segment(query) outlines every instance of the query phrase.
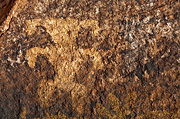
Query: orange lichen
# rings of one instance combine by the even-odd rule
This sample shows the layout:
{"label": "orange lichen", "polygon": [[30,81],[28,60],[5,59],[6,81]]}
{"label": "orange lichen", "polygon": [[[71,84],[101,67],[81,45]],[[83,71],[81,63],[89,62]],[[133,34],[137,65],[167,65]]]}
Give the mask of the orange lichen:
{"label": "orange lichen", "polygon": [[[96,106],[97,108],[97,113],[103,117],[113,119],[118,119],[116,118],[120,119],[124,119],[125,117],[125,115],[123,111],[122,110],[121,105],[118,98],[114,95],[111,93],[109,93],[108,96],[108,100],[112,109],[113,110],[109,110],[104,107],[103,106],[103,105],[99,103],[98,102]],[[113,111],[117,112],[114,114],[111,112]]]}

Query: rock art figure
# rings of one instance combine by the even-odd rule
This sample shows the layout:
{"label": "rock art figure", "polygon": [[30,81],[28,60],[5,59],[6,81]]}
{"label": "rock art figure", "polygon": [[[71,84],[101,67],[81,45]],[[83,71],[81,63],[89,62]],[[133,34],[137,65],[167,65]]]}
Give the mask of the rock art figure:
{"label": "rock art figure", "polygon": [[73,106],[76,107],[76,111],[80,113],[84,109],[81,107],[85,104],[84,100],[87,95],[87,90],[86,86],[81,84],[77,83],[74,82],[74,77],[77,72],[77,71],[81,66],[83,62],[83,61],[87,56],[92,57],[93,57],[92,62],[93,66],[91,67],[97,69],[101,69],[103,68],[103,64],[101,59],[101,55],[92,48],[92,49],[88,48],[86,49],[76,48],[74,44],[75,44],[79,29],[83,27],[84,28],[89,28],[89,26],[92,30],[92,35],[97,36],[100,29],[98,26],[98,22],[94,20],[88,20],[80,21],[73,19],[68,18],[64,19],[54,19],[50,18],[46,19],[35,19],[26,21],[28,36],[36,32],[36,27],[39,26],[45,27],[47,32],[52,36],[52,40],[56,43],[55,44],[45,48],[35,47],[28,50],[27,49],[26,55],[28,62],[29,65],[32,69],[35,65],[36,59],[38,55],[45,55],[48,59],[50,63],[54,66],[56,73],[54,81],[49,79],[48,82],[44,81],[43,79],[41,84],[39,84],[39,90],[38,92],[39,96],[39,100],[42,104],[42,106],[47,106],[48,104],[48,100],[52,95],[53,91],[55,90],[54,87],[56,87],[60,90],[63,90],[71,93],[72,98]]}

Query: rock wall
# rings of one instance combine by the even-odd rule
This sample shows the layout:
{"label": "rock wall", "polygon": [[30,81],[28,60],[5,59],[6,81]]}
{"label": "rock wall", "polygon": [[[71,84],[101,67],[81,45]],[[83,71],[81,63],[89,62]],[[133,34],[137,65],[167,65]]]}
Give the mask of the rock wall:
{"label": "rock wall", "polygon": [[147,118],[180,118],[180,35],[180,2],[173,0],[108,0],[16,0],[8,13],[7,17],[0,27],[0,118],[5,119],[9,119],[20,118],[24,119],[41,118],[45,119],[58,118],[89,118],[93,119],[116,118],[114,119]]}

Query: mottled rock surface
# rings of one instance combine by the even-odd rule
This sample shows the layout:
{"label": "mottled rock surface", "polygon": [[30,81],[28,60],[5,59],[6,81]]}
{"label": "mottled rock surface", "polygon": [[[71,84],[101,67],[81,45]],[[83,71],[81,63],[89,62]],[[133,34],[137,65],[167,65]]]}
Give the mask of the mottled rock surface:
{"label": "mottled rock surface", "polygon": [[180,119],[180,0],[81,0],[24,0],[20,2],[15,1],[14,6],[9,13],[9,18],[0,26],[0,119],[14,119],[18,118],[23,119],[42,118],[47,119],[56,118],[73,118],[102,119],[106,118],[123,119],[123,118],[130,119],[132,118],[141,119],[161,118],[166,119]]}

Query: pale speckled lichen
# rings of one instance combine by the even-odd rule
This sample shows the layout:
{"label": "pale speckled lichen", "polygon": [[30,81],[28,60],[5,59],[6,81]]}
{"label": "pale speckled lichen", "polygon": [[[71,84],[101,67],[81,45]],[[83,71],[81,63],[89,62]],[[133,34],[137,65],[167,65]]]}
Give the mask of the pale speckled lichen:
{"label": "pale speckled lichen", "polygon": [[[125,119],[128,114],[127,112],[131,113],[133,112],[129,110],[129,107],[137,97],[136,91],[135,93],[134,91],[132,92],[127,94],[127,95],[124,101],[125,103],[125,105],[123,107],[120,101],[114,94],[110,93],[109,93],[107,98],[109,103],[108,104],[110,105],[110,109],[105,108],[102,104],[98,103],[96,105],[96,111],[98,115],[102,117],[102,118],[99,119],[105,118],[110,119]],[[141,115],[136,118],[141,119],[145,119],[149,118],[153,119],[157,118],[170,119],[168,118],[175,119],[179,119],[180,117],[180,110],[177,111],[177,113],[172,114],[166,111],[166,110],[159,111],[151,110],[153,111],[148,110],[150,111],[144,111],[143,114],[139,114]],[[57,114],[59,115],[55,115],[49,114],[47,112],[46,117],[42,118],[45,119],[76,119],[76,117],[67,117],[66,115],[59,113]],[[79,117],[80,119],[84,117]],[[39,119],[38,117],[37,119]]]}
{"label": "pale speckled lichen", "polygon": [[[162,111],[148,111],[143,114],[142,113],[139,117],[140,119],[149,118],[155,119],[156,118],[168,119],[171,118],[170,113],[164,110]],[[175,119],[174,117],[173,119]]]}
{"label": "pale speckled lichen", "polygon": [[[109,110],[104,107],[103,106],[102,104],[98,103],[97,103],[96,107],[97,105],[97,113],[103,117],[113,119],[125,119],[127,114],[128,116],[131,112],[132,113],[130,109],[130,106],[133,105],[133,104],[135,101],[137,97],[136,91],[135,93],[134,91],[129,93],[128,93],[126,97],[125,96],[125,100],[123,100],[124,104],[125,105],[122,105],[117,97],[111,93],[108,94],[108,98],[109,104],[111,108],[111,110]],[[116,113],[113,113],[114,112]]]}
{"label": "pale speckled lichen", "polygon": [[[98,103],[96,104],[96,108],[97,114],[103,117],[103,118],[114,119],[124,119],[127,117],[125,116],[134,112],[130,110],[130,106],[134,105],[135,103],[136,98],[137,100],[137,95],[135,91],[131,91],[133,92],[128,93],[124,100],[123,99],[124,105],[121,104],[119,99],[114,95],[111,93],[108,94],[108,97],[107,97],[111,108],[109,109],[105,108],[102,104]],[[136,118],[143,119],[151,119],[159,118],[168,119],[170,118],[175,119],[179,119],[180,117],[180,110],[177,111],[177,113],[172,114],[168,112],[165,110],[159,111],[161,110],[155,110],[149,111],[151,110],[144,111],[143,109],[143,114],[139,114],[141,115]],[[114,112],[116,113],[113,113]]]}
{"label": "pale speckled lichen", "polygon": [[[59,113],[57,114],[59,115],[55,115],[46,113],[46,117],[41,118],[44,119],[69,119],[66,115]],[[36,119],[41,119],[39,118],[33,118]],[[69,118],[72,119],[77,119],[75,118]]]}
{"label": "pale speckled lichen", "polygon": [[125,111],[125,114],[128,115],[131,113],[131,107],[135,104],[137,97],[137,95],[135,91],[131,91],[133,92],[129,92],[126,96],[125,100],[124,101],[125,103],[123,107]]}
{"label": "pale speckled lichen", "polygon": [[95,69],[102,69],[103,67],[102,59],[100,54],[92,48],[90,49],[77,49],[74,44],[75,44],[76,38],[78,36],[78,32],[80,28],[84,28],[89,27],[92,29],[92,35],[97,36],[100,29],[98,26],[98,22],[94,20],[88,20],[80,21],[73,19],[68,18],[66,19],[55,19],[50,18],[46,19],[39,19],[27,20],[26,23],[27,27],[26,31],[28,32],[28,35],[33,35],[36,31],[36,26],[41,26],[45,27],[47,32],[52,36],[52,40],[57,44],[44,48],[36,47],[27,50],[26,55],[28,62],[29,65],[32,69],[35,65],[36,59],[38,55],[42,54],[46,56],[51,64],[54,66],[54,70],[58,73],[56,73],[54,81],[48,81],[50,82],[42,81],[39,85],[38,91],[39,99],[40,103],[41,101],[42,106],[48,106],[49,100],[49,99],[52,95],[55,89],[52,87],[56,87],[59,89],[64,90],[68,92],[71,91],[72,101],[72,102],[78,113],[83,113],[83,106],[85,103],[84,99],[87,95],[87,91],[86,86],[74,82],[74,77],[77,72],[85,59],[87,59],[87,56],[93,57],[92,61],[94,70]]}
{"label": "pale speckled lichen", "polygon": [[[120,101],[119,100],[116,96],[111,93],[108,94],[108,99],[112,110],[109,110],[104,107],[103,106],[103,105],[99,103],[98,102],[96,106],[97,108],[97,113],[103,117],[111,119],[115,119],[119,118],[120,119],[124,119],[125,117],[125,115],[121,107]],[[115,113],[114,115],[112,112],[113,110]]]}

